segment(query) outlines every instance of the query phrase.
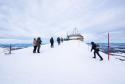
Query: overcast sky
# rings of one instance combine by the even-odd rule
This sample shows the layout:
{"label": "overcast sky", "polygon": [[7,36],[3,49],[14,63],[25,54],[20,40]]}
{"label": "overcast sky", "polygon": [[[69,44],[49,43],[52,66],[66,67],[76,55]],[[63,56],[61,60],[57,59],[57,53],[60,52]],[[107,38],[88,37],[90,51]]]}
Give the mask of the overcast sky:
{"label": "overcast sky", "polygon": [[125,0],[0,0],[0,41],[4,39],[10,39],[19,40],[24,39],[22,40],[27,40],[31,38],[39,36],[43,38],[49,38],[52,36],[65,36],[67,32],[70,33],[73,29],[73,28],[77,27],[80,33],[85,36],[85,41],[88,42],[93,41],[102,42],[106,42],[107,40],[107,33],[110,32],[112,42],[125,42]]}

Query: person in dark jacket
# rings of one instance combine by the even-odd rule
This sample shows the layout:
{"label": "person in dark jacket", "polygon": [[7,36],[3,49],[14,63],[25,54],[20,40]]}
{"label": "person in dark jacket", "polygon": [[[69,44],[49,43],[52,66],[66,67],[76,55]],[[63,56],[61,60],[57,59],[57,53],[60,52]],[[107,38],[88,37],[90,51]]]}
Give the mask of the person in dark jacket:
{"label": "person in dark jacket", "polygon": [[37,53],[40,53],[41,42],[42,42],[40,37],[38,37],[37,40]]}
{"label": "person in dark jacket", "polygon": [[63,43],[63,38],[61,38],[61,42]]}
{"label": "person in dark jacket", "polygon": [[51,48],[55,47],[54,46],[54,41],[53,37],[50,38]]}
{"label": "person in dark jacket", "polygon": [[36,53],[37,46],[37,42],[36,38],[34,38],[33,43],[33,48],[34,46],[33,53]]}
{"label": "person in dark jacket", "polygon": [[57,38],[58,45],[60,45],[60,37]]}
{"label": "person in dark jacket", "polygon": [[92,58],[96,58],[96,54],[100,57],[100,61],[104,60],[103,59],[99,53],[99,49],[97,45],[98,44],[96,44],[93,42],[91,42],[92,47],[91,50],[91,51],[94,50],[94,57]]}

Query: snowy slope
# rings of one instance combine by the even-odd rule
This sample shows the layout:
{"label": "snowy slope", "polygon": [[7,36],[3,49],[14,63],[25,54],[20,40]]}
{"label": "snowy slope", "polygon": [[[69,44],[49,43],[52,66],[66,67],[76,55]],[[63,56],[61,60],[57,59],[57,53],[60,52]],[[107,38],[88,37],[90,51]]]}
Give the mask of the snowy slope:
{"label": "snowy slope", "polygon": [[7,50],[4,48],[0,48],[0,55],[5,53]]}
{"label": "snowy slope", "polygon": [[99,61],[99,58],[95,59],[91,58],[93,57],[93,53],[90,52],[90,47],[84,43],[77,41],[70,41],[68,42],[64,42],[62,45],[58,46],[56,44],[55,48],[51,49],[50,46],[51,45],[43,45],[41,48],[41,52],[39,55],[38,53],[34,54],[32,52],[32,47],[23,49],[21,50],[14,51],[12,55],[0,55],[0,84],[125,84],[125,63],[115,59],[112,56],[111,61],[107,61],[107,55],[106,55],[103,53],[100,54],[104,57],[104,61]]}

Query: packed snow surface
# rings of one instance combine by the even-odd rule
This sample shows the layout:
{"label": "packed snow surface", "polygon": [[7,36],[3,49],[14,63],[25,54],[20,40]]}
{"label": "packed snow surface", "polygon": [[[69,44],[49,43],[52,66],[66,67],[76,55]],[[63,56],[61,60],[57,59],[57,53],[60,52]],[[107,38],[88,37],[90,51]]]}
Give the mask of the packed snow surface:
{"label": "packed snow surface", "polygon": [[50,48],[50,45],[42,45],[41,48],[41,53],[32,53],[33,47],[31,47],[19,50],[13,51],[11,55],[0,54],[0,84],[125,84],[125,63],[115,59],[116,58],[111,57],[109,62],[107,59],[107,55],[101,52],[100,53],[101,55],[104,59],[102,62],[97,55],[97,59],[93,59],[93,53],[89,51],[91,50],[90,46],[89,46],[83,42],[77,41],[68,41],[63,43],[59,46],[57,45],[56,44],[54,48]]}

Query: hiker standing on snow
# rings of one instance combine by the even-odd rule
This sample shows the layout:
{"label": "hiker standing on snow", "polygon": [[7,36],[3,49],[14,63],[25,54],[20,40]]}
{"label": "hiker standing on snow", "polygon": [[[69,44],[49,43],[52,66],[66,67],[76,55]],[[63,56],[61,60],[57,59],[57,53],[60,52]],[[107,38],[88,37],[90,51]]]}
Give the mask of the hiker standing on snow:
{"label": "hiker standing on snow", "polygon": [[37,43],[36,37],[35,39],[34,37],[33,44],[33,48],[34,46],[33,53],[36,53]]}
{"label": "hiker standing on snow", "polygon": [[63,43],[63,38],[61,38],[61,42]]}
{"label": "hiker standing on snow", "polygon": [[60,38],[58,36],[57,40],[59,46],[60,44]]}
{"label": "hiker standing on snow", "polygon": [[91,50],[91,51],[94,50],[94,57],[92,58],[96,58],[96,54],[100,57],[100,61],[104,60],[103,59],[99,53],[99,49],[97,45],[98,44],[96,44],[93,42],[91,42],[92,47]]}
{"label": "hiker standing on snow", "polygon": [[55,47],[54,46],[54,41],[53,37],[50,38],[51,48]]}
{"label": "hiker standing on snow", "polygon": [[40,53],[41,42],[42,42],[40,37],[38,37],[37,40],[37,53]]}

